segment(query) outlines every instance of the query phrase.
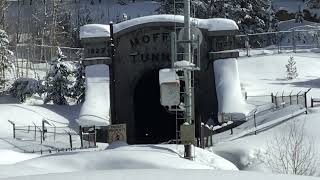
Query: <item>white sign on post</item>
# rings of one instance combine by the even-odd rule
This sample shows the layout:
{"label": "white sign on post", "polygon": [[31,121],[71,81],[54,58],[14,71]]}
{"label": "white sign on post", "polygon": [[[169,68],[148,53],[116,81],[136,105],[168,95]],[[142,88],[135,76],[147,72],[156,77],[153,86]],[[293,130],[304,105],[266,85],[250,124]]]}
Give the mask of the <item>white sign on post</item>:
{"label": "white sign on post", "polygon": [[127,142],[126,128],[126,124],[114,124],[116,125],[112,125],[108,126],[108,143],[111,143],[117,141],[122,141]]}

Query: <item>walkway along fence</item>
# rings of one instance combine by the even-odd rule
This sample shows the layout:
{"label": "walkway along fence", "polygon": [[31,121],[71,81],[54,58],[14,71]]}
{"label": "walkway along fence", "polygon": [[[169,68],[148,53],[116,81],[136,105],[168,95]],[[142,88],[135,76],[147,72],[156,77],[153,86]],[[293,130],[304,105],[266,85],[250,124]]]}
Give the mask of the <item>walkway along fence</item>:
{"label": "walkway along fence", "polygon": [[[257,127],[256,118],[263,115],[267,113],[278,111],[286,107],[293,105],[299,105],[305,109],[305,113],[307,113],[308,104],[307,99],[307,94],[311,89],[311,88],[304,92],[301,91],[296,94],[292,94],[292,92],[288,95],[284,95],[284,91],[280,94],[278,93],[271,93],[270,95],[256,96],[248,96],[248,93],[245,93],[245,100],[248,100],[248,98],[254,98],[261,97],[269,99],[269,103],[274,104],[270,108],[260,111],[256,108],[252,111],[247,116],[242,119],[233,118],[232,114],[226,114],[226,119],[231,120],[229,121],[233,123],[228,124],[226,121],[225,125],[220,127],[221,128],[215,129],[214,127],[203,124],[201,126],[201,136],[198,140],[198,144],[203,148],[213,146],[213,139],[215,134],[221,133],[230,130],[230,135],[234,134],[232,129],[248,121],[252,120],[255,128]],[[237,119],[237,121],[232,122],[232,119]],[[256,130],[254,133],[257,134]]]}

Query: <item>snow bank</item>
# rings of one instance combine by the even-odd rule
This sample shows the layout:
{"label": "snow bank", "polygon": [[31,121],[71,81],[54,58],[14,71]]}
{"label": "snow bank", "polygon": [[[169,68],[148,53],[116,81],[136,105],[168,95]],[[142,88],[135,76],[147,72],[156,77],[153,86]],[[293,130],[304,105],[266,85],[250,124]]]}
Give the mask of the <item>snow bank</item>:
{"label": "snow bank", "polygon": [[[85,172],[97,170],[111,170],[120,169],[124,170],[129,169],[214,169],[202,163],[191,161],[180,157],[176,152],[166,146],[150,145],[141,145],[139,146],[121,146],[117,148],[104,150],[105,151],[85,152],[68,152],[45,156],[25,161],[12,165],[0,166],[0,178],[19,176],[54,173],[75,172]],[[24,171],[21,171],[22,167]]]}
{"label": "snow bank", "polygon": [[[278,95],[282,94],[283,91],[285,95],[289,95],[292,90],[292,94],[296,94],[300,91],[304,92],[311,88],[313,89],[308,93],[308,102],[310,105],[310,96],[316,98],[320,98],[320,79],[319,81],[320,73],[319,69],[320,67],[320,60],[319,62],[320,55],[317,53],[307,52],[309,53],[285,53],[272,55],[260,56],[244,57],[238,58],[238,64],[240,76],[240,80],[243,88],[250,96],[261,95],[269,95],[273,92],[275,95],[278,91]],[[296,63],[297,70],[299,75],[296,79],[288,81],[286,78],[286,70],[285,66],[288,62],[290,56],[293,56]],[[269,97],[268,99],[269,103],[270,101]]]}
{"label": "snow bank", "polygon": [[26,126],[36,124],[37,126],[41,126],[42,120],[45,119],[49,121],[52,124],[59,127],[64,126],[73,125],[74,119],[78,117],[79,113],[80,105],[75,106],[45,105],[38,106],[34,106],[22,104],[0,104],[0,138],[7,137],[12,137],[12,125],[7,121],[9,120],[13,121],[18,126]]}
{"label": "snow bank", "polygon": [[0,165],[7,164],[13,164],[22,161],[34,158],[40,156],[37,154],[29,154],[17,152],[11,150],[7,150],[3,149],[3,150],[0,149],[1,158],[0,159]]}
{"label": "snow bank", "polygon": [[[147,16],[136,18],[119,23],[114,25],[114,33],[117,33],[128,28],[143,24],[154,23],[184,23],[184,17],[180,15],[150,15],[152,16]],[[237,30],[239,29],[237,25],[233,20],[221,18],[203,19],[192,18],[191,20],[197,22],[199,28],[205,29],[209,31]],[[106,37],[110,36],[110,30],[109,25],[90,24],[82,26],[80,30],[80,39],[86,38],[99,37]]]}
{"label": "snow bank", "polygon": [[86,84],[85,101],[82,106],[78,121],[79,124],[83,126],[91,126],[95,125],[100,126],[106,126],[110,124],[110,104],[109,81],[109,67],[106,65],[101,64],[95,65],[87,66],[85,71],[86,73]]}
{"label": "snow bank", "polygon": [[215,61],[213,67],[214,65],[214,72],[216,88],[217,96],[218,98],[219,112],[230,113],[248,113],[248,110],[246,109],[246,105],[242,96],[239,77],[238,69],[237,60],[233,58],[229,59],[223,59]]}
{"label": "snow bank", "polygon": [[89,179],[93,180],[104,179],[121,180],[125,179],[138,180],[144,179],[161,180],[192,180],[196,179],[207,180],[212,180],[213,177],[217,179],[226,180],[244,179],[247,180],[271,180],[317,180],[318,178],[313,177],[282,175],[267,174],[248,172],[236,172],[224,171],[202,170],[164,170],[144,169],[142,170],[124,170],[102,171],[93,171],[79,172],[67,173],[55,174],[41,175],[29,177],[22,177],[8,178],[8,180],[23,180],[27,179],[40,180],[46,179],[47,180],[63,179],[74,180],[85,180]]}

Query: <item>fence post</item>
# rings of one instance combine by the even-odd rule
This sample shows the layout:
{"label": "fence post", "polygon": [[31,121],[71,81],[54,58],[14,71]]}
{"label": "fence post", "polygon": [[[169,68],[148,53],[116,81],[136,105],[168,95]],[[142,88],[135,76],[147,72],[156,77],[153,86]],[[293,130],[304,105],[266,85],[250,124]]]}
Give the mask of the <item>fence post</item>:
{"label": "fence post", "polygon": [[83,141],[82,128],[83,127],[79,126],[79,132],[80,136],[81,148],[83,148]]}
{"label": "fence post", "polygon": [[254,113],[254,121],[255,131],[255,135],[257,135],[257,131],[256,118],[256,111],[258,110],[255,110]]}
{"label": "fence post", "polygon": [[291,91],[289,96],[290,104],[291,106],[292,104],[292,92],[294,91]]}
{"label": "fence post", "polygon": [[247,33],[245,40],[245,47],[247,51],[247,55],[249,58],[250,54],[249,52],[250,50],[250,45],[249,40],[249,36]]}
{"label": "fence post", "polygon": [[297,96],[297,104],[299,104],[299,95],[301,91],[300,90],[296,96]]}
{"label": "fence post", "polygon": [[278,46],[278,54],[282,53],[281,52],[281,42],[279,37],[279,33],[281,36],[280,32],[277,32],[276,34]]}
{"label": "fence post", "polygon": [[320,44],[319,43],[320,33],[318,29],[317,32],[317,48],[319,48],[320,46],[319,47]]}
{"label": "fence post", "polygon": [[273,93],[271,93],[271,102],[274,103]]}
{"label": "fence post", "polygon": [[96,137],[97,131],[96,130],[96,126],[94,126],[94,147],[96,147]]}
{"label": "fence post", "polygon": [[284,98],[284,90],[281,97],[282,98],[282,102],[281,105],[283,102],[283,109],[285,107]]}
{"label": "fence post", "polygon": [[46,121],[42,120],[42,140],[45,141],[45,136],[44,138],[45,132],[45,127],[44,122]]}
{"label": "fence post", "polygon": [[314,107],[313,102],[313,98],[311,96],[311,107]]}
{"label": "fence post", "polygon": [[278,93],[278,91],[274,96],[275,106],[276,104],[276,110],[278,107],[278,98],[277,100],[278,96],[277,98]]}
{"label": "fence post", "polygon": [[304,113],[308,114],[307,109],[308,109],[307,102],[307,92],[304,92],[304,96],[305,104],[306,112]]}
{"label": "fence post", "polygon": [[292,30],[292,42],[293,48],[293,52],[296,53],[296,45],[295,34],[295,30]]}
{"label": "fence post", "polygon": [[56,139],[56,127],[53,123],[54,129],[54,143]]}
{"label": "fence post", "polygon": [[69,135],[69,139],[70,145],[71,151],[73,147],[72,146],[72,136],[70,132],[68,133]]}
{"label": "fence post", "polygon": [[16,136],[15,125],[15,123],[9,120],[8,121],[11,125],[12,123],[13,129],[13,137],[15,140]]}
{"label": "fence post", "polygon": [[40,130],[40,139],[42,141],[40,141],[42,145],[43,139],[43,132],[42,131],[44,130]]}
{"label": "fence post", "polygon": [[34,139],[36,142],[36,126],[34,126]]}
{"label": "fence post", "polygon": [[307,93],[312,89],[310,88],[305,92],[304,93],[305,105],[306,111],[306,115],[308,112],[307,111],[308,107],[307,100]]}

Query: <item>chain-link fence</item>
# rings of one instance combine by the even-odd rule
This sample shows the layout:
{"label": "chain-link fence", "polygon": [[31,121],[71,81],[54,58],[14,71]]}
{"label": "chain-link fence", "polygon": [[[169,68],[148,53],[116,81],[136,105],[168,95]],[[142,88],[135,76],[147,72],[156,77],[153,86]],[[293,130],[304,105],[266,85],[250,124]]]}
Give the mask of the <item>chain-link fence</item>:
{"label": "chain-link fence", "polygon": [[236,49],[240,49],[243,54],[249,56],[257,54],[261,54],[270,53],[272,54],[284,52],[296,52],[300,50],[311,49],[320,47],[320,30],[315,29],[313,30],[300,30],[282,31],[261,33],[241,35],[236,35]]}
{"label": "chain-link fence", "polygon": [[17,140],[21,143],[22,142],[27,142],[29,143],[28,147],[25,147],[25,152],[38,152],[51,151],[65,149],[72,149],[93,148],[97,147],[96,144],[96,131],[94,127],[92,131],[78,132],[79,126],[72,127],[66,126],[56,126],[46,120],[44,120],[41,125],[35,125],[37,124],[18,126],[14,122],[10,121],[9,122],[13,127],[13,139]]}
{"label": "chain-link fence", "polygon": [[284,108],[293,105],[301,105],[303,107],[307,108],[307,92],[300,92],[296,94],[291,94],[286,96],[282,95],[272,95],[272,103],[274,103],[277,109],[278,108]]}
{"label": "chain-link fence", "polygon": [[[58,47],[56,46],[37,45],[33,44],[19,44],[9,48],[13,53],[12,62],[13,60],[15,68],[13,74],[16,79],[21,77],[26,78],[34,78],[42,80],[44,79],[50,69],[50,61],[57,59],[58,53],[57,55]],[[83,48],[59,47],[65,57],[63,61],[76,62],[80,61],[83,54]]]}

